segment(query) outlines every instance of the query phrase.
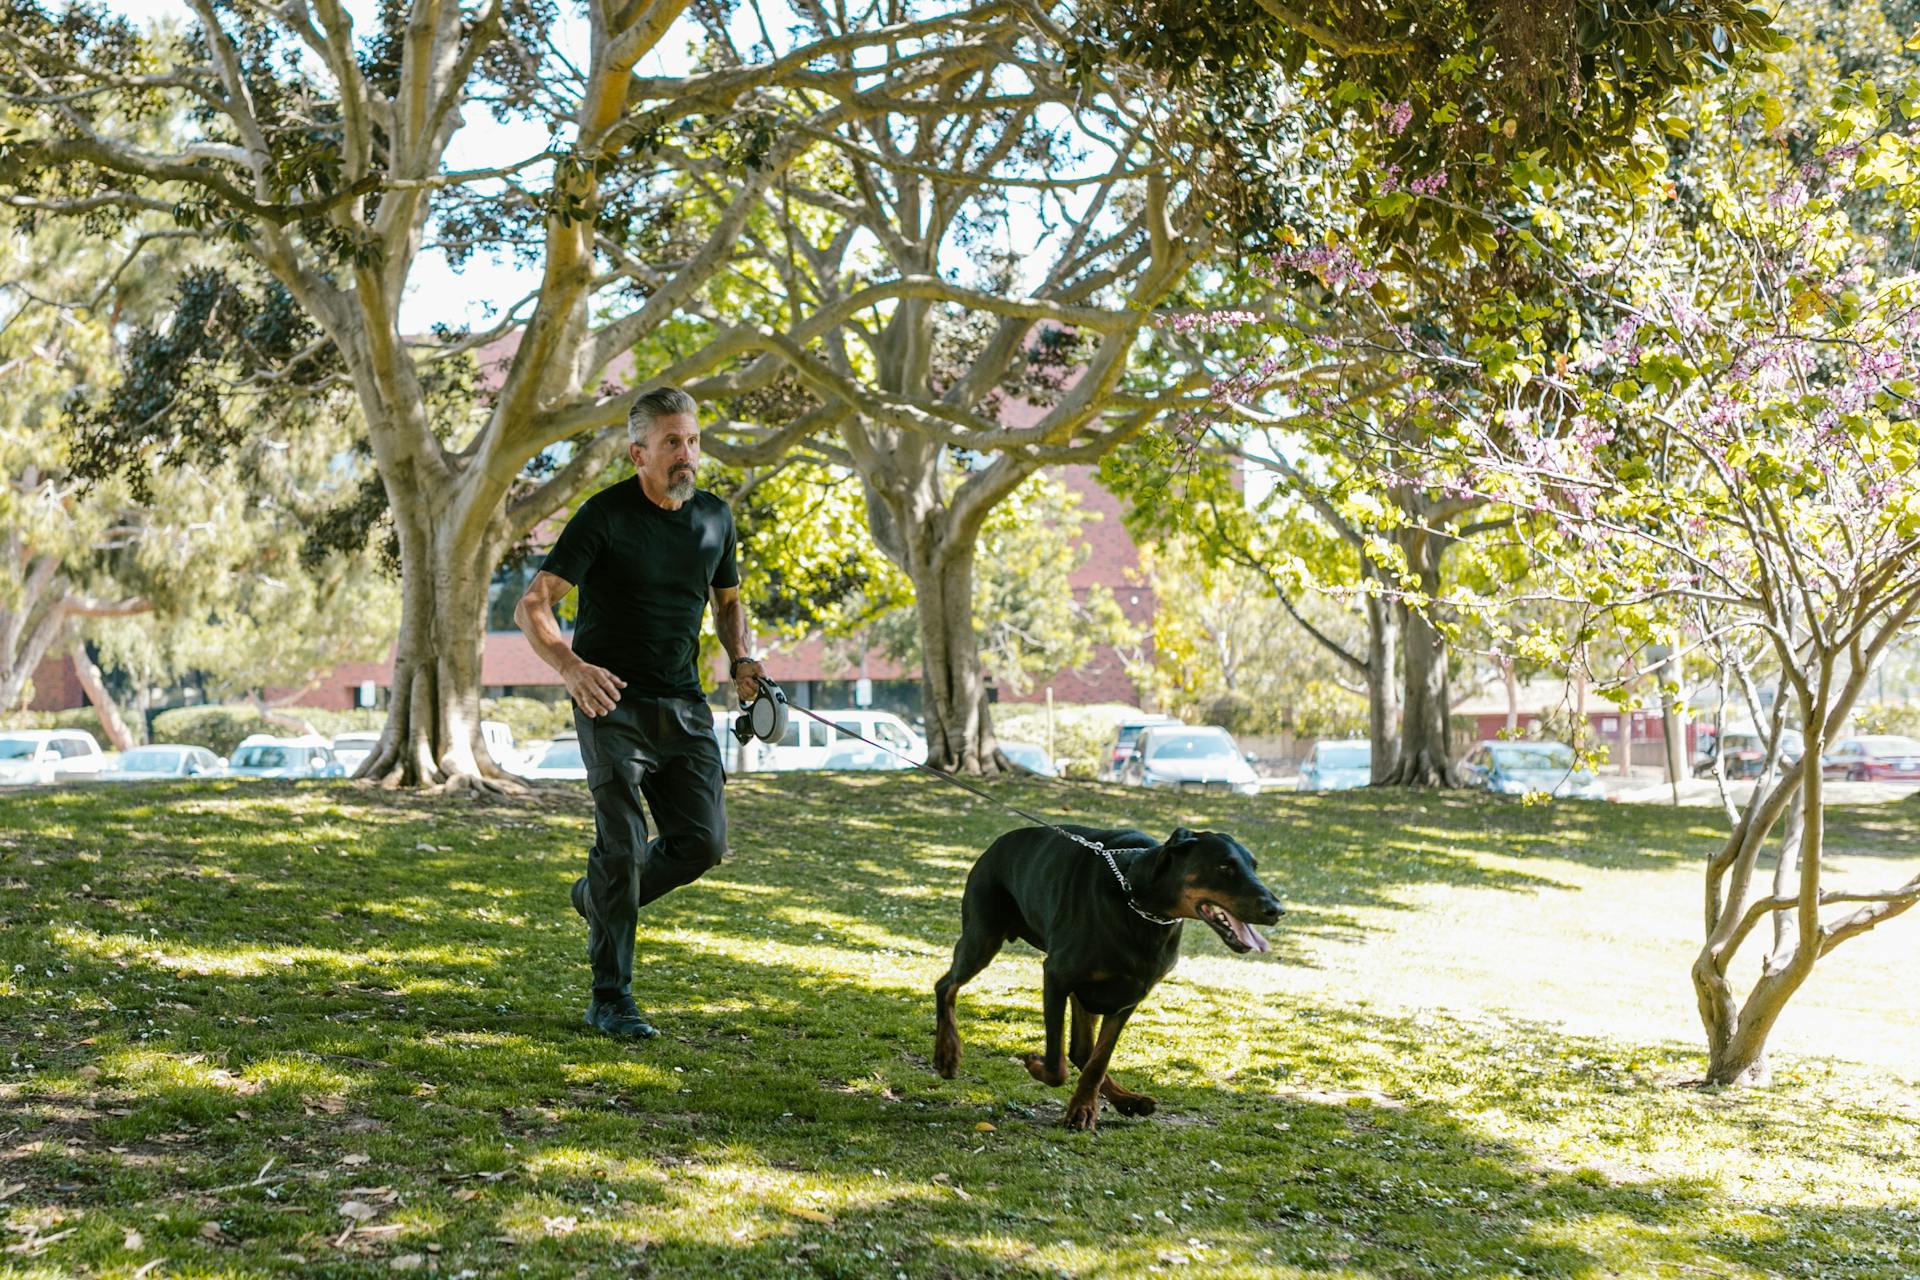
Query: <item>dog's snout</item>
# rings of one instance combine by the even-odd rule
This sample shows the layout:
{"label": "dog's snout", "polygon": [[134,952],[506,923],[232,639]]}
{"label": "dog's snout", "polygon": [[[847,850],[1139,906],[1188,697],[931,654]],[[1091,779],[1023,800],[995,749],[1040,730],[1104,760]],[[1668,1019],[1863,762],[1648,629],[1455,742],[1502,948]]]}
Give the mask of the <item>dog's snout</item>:
{"label": "dog's snout", "polygon": [[1264,916],[1260,922],[1266,924],[1276,923],[1286,912],[1284,906],[1276,899],[1269,899],[1265,905]]}

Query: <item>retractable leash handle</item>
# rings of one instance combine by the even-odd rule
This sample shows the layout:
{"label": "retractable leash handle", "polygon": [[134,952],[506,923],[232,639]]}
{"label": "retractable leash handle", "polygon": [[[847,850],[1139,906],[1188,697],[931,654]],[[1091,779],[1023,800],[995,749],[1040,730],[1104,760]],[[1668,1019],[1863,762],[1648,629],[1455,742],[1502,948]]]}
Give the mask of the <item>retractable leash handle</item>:
{"label": "retractable leash handle", "polygon": [[731,732],[743,744],[755,738],[769,744],[776,744],[784,737],[788,724],[788,703],[783,690],[769,678],[763,676],[758,679],[758,692],[753,700],[742,707],[742,713],[736,719]]}

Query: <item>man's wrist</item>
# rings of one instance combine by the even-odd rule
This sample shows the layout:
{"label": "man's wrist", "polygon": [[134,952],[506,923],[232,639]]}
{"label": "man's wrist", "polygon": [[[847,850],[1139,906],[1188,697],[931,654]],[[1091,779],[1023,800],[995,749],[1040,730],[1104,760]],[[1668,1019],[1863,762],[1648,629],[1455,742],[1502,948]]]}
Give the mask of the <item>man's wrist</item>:
{"label": "man's wrist", "polygon": [[757,656],[747,655],[740,655],[731,659],[729,669],[729,679],[737,678],[739,669],[742,664],[751,663],[757,665],[762,665],[761,659]]}

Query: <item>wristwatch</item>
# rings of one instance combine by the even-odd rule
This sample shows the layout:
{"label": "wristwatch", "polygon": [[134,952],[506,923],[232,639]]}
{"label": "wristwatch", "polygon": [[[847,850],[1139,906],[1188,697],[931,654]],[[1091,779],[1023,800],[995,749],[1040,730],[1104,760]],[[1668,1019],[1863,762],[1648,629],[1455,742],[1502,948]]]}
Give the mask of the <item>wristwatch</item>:
{"label": "wristwatch", "polygon": [[759,657],[743,655],[731,660],[729,668],[729,679],[737,678],[737,672],[740,665],[747,662],[764,665]]}

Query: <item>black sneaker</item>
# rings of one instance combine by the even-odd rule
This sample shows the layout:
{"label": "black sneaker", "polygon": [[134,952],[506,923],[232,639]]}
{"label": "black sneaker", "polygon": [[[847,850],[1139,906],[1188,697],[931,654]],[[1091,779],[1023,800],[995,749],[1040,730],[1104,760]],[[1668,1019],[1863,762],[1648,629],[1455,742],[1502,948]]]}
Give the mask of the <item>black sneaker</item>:
{"label": "black sneaker", "polygon": [[647,1039],[657,1036],[657,1030],[645,1020],[632,997],[628,995],[611,1001],[593,1000],[584,1016],[585,1024],[616,1038]]}
{"label": "black sneaker", "polygon": [[572,904],[577,913],[584,919],[590,919],[588,908],[588,882],[587,877],[583,875],[576,880],[572,886],[570,894]]}

